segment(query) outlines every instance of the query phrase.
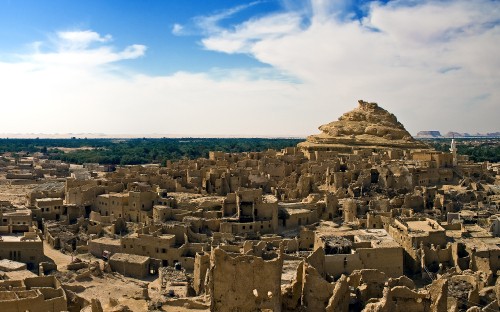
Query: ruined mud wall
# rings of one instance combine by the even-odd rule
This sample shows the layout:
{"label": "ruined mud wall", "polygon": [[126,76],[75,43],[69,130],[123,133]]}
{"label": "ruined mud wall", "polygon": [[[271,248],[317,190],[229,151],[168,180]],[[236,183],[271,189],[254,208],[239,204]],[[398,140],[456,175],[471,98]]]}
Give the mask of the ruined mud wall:
{"label": "ruined mud wall", "polygon": [[275,311],[281,311],[281,290],[280,285],[283,262],[282,257],[267,261],[259,257],[240,255],[231,255],[216,247],[211,253],[209,277],[209,289],[211,301],[211,311],[259,311],[262,309],[271,309]]}

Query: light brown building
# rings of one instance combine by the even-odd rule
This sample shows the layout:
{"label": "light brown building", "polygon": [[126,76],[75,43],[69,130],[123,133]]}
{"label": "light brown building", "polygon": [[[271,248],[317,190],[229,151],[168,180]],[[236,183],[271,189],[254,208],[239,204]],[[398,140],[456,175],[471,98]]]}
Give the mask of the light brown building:
{"label": "light brown building", "polygon": [[43,261],[44,254],[43,253],[43,243],[35,232],[25,232],[24,235],[0,235],[0,259],[6,259],[26,263],[29,269],[33,269],[37,267],[40,262]]}

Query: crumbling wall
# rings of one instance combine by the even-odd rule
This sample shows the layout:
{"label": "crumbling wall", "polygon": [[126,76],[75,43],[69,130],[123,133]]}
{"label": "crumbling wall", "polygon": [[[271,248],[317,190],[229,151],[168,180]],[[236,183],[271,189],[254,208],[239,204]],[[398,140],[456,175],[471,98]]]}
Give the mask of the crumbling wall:
{"label": "crumbling wall", "polygon": [[445,279],[440,279],[433,281],[429,290],[431,301],[430,312],[436,312],[447,311],[448,284],[448,281]]}
{"label": "crumbling wall", "polygon": [[301,301],[303,280],[303,275],[304,271],[303,267],[305,262],[300,262],[297,268],[296,276],[292,283],[284,288],[282,291],[282,297],[283,307],[284,311],[296,311],[297,307],[301,305]]}
{"label": "crumbling wall", "polygon": [[198,253],[195,255],[194,266],[193,287],[197,295],[200,295],[205,289],[205,280],[207,271],[210,266],[210,256],[211,255],[207,254]]}
{"label": "crumbling wall", "polygon": [[356,200],[350,199],[346,199],[343,204],[344,220],[346,222],[354,222],[356,217],[357,217],[357,204]]}
{"label": "crumbling wall", "polygon": [[354,271],[364,269],[364,265],[359,256],[359,254],[356,253],[352,254],[345,254],[325,255],[325,269],[326,273],[335,277],[339,277],[343,274],[349,274]]}
{"label": "crumbling wall", "polygon": [[247,255],[239,255],[233,256],[218,248],[212,250],[210,261],[209,282],[209,288],[211,303],[211,311],[259,311],[262,309],[271,309],[274,311],[281,311],[281,290],[280,286],[283,261],[281,256],[272,260],[266,261],[261,258]]}
{"label": "crumbling wall", "polygon": [[314,267],[306,263],[304,265],[303,279],[302,294],[302,304],[305,308],[305,311],[311,312],[320,311],[324,311],[329,303],[329,300],[333,293],[335,285],[330,283],[326,281]]}
{"label": "crumbling wall", "polygon": [[387,277],[384,273],[374,269],[355,270],[349,277],[349,286],[356,288],[356,295],[358,300],[362,302],[366,302],[373,298],[382,298],[384,293],[385,280],[387,282]]}
{"label": "crumbling wall", "polygon": [[382,247],[378,248],[360,248],[356,249],[356,253],[359,254],[360,259],[363,264],[362,268],[371,269],[377,269],[383,272],[390,277],[398,277],[403,275],[403,249],[400,247]]}
{"label": "crumbling wall", "polygon": [[306,261],[309,265],[313,266],[322,277],[325,277],[325,254],[324,250],[321,246],[320,248],[316,249],[312,254],[307,257]]}
{"label": "crumbling wall", "polygon": [[[395,311],[418,312],[443,312],[448,311],[448,283],[447,279],[439,279],[434,281],[428,289],[417,291],[413,282],[406,278],[390,279],[384,284],[384,278],[378,277],[379,281],[375,281],[379,273],[373,270],[364,270],[353,273],[349,278],[350,282],[360,283],[355,292],[360,293],[361,304],[365,306],[364,312],[372,311],[385,312]],[[371,295],[366,294],[371,291]],[[368,277],[367,273],[372,275]]]}
{"label": "crumbling wall", "polygon": [[328,304],[326,308],[326,312],[348,312],[349,308],[350,298],[350,294],[349,285],[346,276],[342,275],[336,283],[333,291],[333,295],[330,298]]}

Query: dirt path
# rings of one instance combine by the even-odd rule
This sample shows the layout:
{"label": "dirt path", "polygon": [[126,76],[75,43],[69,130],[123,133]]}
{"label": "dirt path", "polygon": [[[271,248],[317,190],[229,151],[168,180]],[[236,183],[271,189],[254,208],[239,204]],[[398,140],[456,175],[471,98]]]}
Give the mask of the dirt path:
{"label": "dirt path", "polygon": [[67,265],[71,263],[72,259],[73,258],[69,255],[64,254],[59,251],[54,249],[44,240],[43,242],[44,254],[46,256],[54,261],[54,262],[57,266],[58,271],[66,271],[67,269],[66,270]]}

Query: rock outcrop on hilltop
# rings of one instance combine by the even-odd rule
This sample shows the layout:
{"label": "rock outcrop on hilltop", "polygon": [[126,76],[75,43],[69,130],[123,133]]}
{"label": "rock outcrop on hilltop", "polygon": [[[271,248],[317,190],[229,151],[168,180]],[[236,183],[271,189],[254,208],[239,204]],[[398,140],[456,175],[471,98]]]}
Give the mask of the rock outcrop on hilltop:
{"label": "rock outcrop on hilltop", "polygon": [[357,108],[349,112],[345,113],[336,121],[320,126],[321,134],[308,136],[305,142],[299,143],[299,147],[310,150],[334,150],[345,151],[355,148],[368,148],[376,150],[390,148],[413,149],[427,149],[429,148],[425,143],[415,140],[398,120],[395,115],[380,107],[375,103],[371,103],[360,100]]}

